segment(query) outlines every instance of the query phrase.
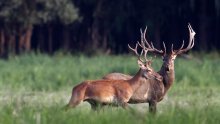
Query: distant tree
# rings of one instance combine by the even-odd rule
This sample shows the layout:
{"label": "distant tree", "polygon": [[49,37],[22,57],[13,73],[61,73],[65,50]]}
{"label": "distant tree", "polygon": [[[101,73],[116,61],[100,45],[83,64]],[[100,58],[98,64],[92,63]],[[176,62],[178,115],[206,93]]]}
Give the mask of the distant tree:
{"label": "distant tree", "polygon": [[[56,30],[52,28],[58,24],[67,25],[79,19],[78,12],[78,10],[74,5],[71,0],[37,0],[38,2],[36,6],[37,8],[37,15],[38,19],[41,24],[45,24],[47,25],[48,35],[48,39],[44,39],[48,42],[48,50],[51,54],[53,51],[53,30]],[[68,47],[70,41],[67,38],[63,43],[65,47]],[[65,35],[64,39],[68,37],[70,36],[65,36],[70,32],[64,32],[67,30],[63,30]],[[44,46],[42,41],[41,40],[40,46]],[[65,26],[64,27],[65,29]]]}
{"label": "distant tree", "polygon": [[171,44],[174,43],[174,47],[180,46],[182,38],[186,41],[187,35],[187,30],[186,26],[189,21],[197,33],[195,38],[200,42],[195,42],[196,44],[194,48],[202,50],[208,50],[214,48],[218,49],[220,45],[220,36],[218,35],[220,22],[220,4],[219,0],[146,0],[75,0],[2,0],[0,3],[0,56],[4,55],[10,52],[15,53],[15,52],[19,53],[24,51],[28,51],[32,48],[47,52],[52,53],[56,50],[61,49],[67,51],[78,51],[90,54],[97,53],[123,53],[127,52],[127,44],[129,43],[133,45],[134,41],[140,40],[140,34],[139,29],[148,26],[147,38],[153,42],[157,48],[162,47],[162,41],[165,41],[169,50]]}
{"label": "distant tree", "polygon": [[[0,4],[0,18],[2,22],[1,29],[1,45],[1,52],[5,51],[3,47],[7,46],[6,54],[8,52],[15,52],[17,47],[17,52],[28,51],[31,49],[31,40],[33,28],[34,25],[48,24],[49,40],[48,38],[49,46],[49,51],[52,51],[52,38],[51,33],[52,35],[51,23],[55,22],[60,23],[64,25],[66,25],[73,22],[77,19],[78,19],[78,11],[70,0],[16,0],[9,0],[5,1],[1,1]],[[16,44],[18,44],[17,46],[16,48]],[[15,42],[18,41],[18,43]]]}
{"label": "distant tree", "polygon": [[112,1],[102,0],[73,0],[77,7],[81,8],[80,9],[79,13],[83,18],[80,24],[82,28],[80,28],[81,33],[79,34],[78,38],[80,43],[83,43],[83,45],[79,44],[80,48],[85,47],[84,49],[90,50],[88,52],[94,53],[99,52],[113,52],[120,53],[125,52],[124,49],[127,48],[125,44],[132,38],[134,37],[133,32],[133,28],[136,27],[135,24],[136,20],[134,18],[134,14],[135,12],[133,6],[133,1],[129,0],[125,1],[111,0]]}

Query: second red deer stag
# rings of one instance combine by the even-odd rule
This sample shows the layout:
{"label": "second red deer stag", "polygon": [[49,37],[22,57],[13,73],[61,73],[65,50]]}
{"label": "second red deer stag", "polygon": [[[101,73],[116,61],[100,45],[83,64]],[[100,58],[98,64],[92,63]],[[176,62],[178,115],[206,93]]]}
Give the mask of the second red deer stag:
{"label": "second red deer stag", "polygon": [[[145,37],[146,31],[146,27],[143,33],[141,30],[141,44],[139,43],[140,46],[145,49],[156,54],[158,54],[162,56],[163,58],[163,63],[161,68],[159,72],[158,72],[163,78],[163,83],[164,91],[162,96],[161,97],[165,96],[166,93],[172,85],[174,81],[175,77],[174,66],[174,61],[177,55],[181,54],[191,49],[194,45],[194,39],[195,33],[192,28],[190,24],[188,25],[189,33],[189,42],[188,46],[184,49],[183,50],[184,45],[184,41],[181,47],[177,50],[173,50],[173,46],[172,44],[171,52],[169,53],[166,52],[166,47],[164,43],[163,42],[164,50],[164,51],[156,49],[153,45],[153,44],[148,43]],[[149,102],[149,98],[147,99],[140,96],[142,96],[148,92],[149,92],[146,87],[145,85],[148,84],[149,80],[144,83],[143,83],[141,87],[140,87],[136,90],[131,98],[128,103],[142,103],[144,102],[149,103],[150,111],[156,111],[156,105],[157,101],[155,100],[151,100],[151,102]],[[102,78],[107,79],[128,79],[132,78],[132,76],[123,74],[121,73],[111,73],[106,75]],[[160,90],[156,86],[152,91],[152,92]],[[137,98],[141,98],[141,100],[137,100]],[[150,80],[153,82],[156,80],[152,80]],[[155,81],[159,82],[158,81],[158,80]]]}
{"label": "second red deer stag", "polygon": [[[150,65],[151,61],[146,58],[147,50],[142,50],[142,53],[139,55],[137,51],[137,46],[136,49],[133,49],[129,47],[129,48],[135,52],[138,57],[138,64],[140,68],[136,75],[130,79],[128,80],[97,80],[85,81],[79,84],[73,88],[71,98],[66,108],[74,107],[81,103],[82,101],[86,101],[90,103],[92,109],[96,110],[98,106],[108,105],[121,106],[126,109],[127,103],[133,94],[136,90],[138,88],[142,85],[143,81],[143,80],[156,79],[161,78],[161,76],[153,71],[153,70]],[[141,56],[144,51],[144,56],[146,61],[143,61],[143,59],[141,59]]]}

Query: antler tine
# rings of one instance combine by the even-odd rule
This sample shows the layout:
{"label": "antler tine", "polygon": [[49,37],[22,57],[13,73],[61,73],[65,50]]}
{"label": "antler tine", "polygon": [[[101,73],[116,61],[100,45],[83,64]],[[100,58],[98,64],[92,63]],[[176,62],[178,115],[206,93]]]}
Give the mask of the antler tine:
{"label": "antler tine", "polygon": [[151,62],[152,60],[147,59],[147,55],[148,49],[143,49],[144,51],[144,58],[146,62]]}
{"label": "antler tine", "polygon": [[[181,46],[177,51],[181,51],[182,48],[183,50],[184,44],[184,39],[183,42]],[[175,52],[173,50],[172,48],[172,52]]]}
{"label": "antler tine", "polygon": [[144,50],[142,48],[141,53],[138,59],[142,61],[143,63],[144,61],[141,57],[143,53]]}
{"label": "antler tine", "polygon": [[174,53],[173,47],[173,43],[171,46],[171,52]]}
{"label": "antler tine", "polygon": [[[142,29],[140,29],[141,37],[141,45],[138,41],[139,46],[143,48],[144,46],[145,48],[144,43],[144,35]],[[145,31],[144,30],[144,32],[145,32]]]}
{"label": "antler tine", "polygon": [[143,40],[145,41],[142,41],[146,43],[148,48],[151,48],[151,45],[147,42],[146,37],[147,25],[146,27],[143,34]]}
{"label": "antler tine", "polygon": [[188,46],[184,49],[182,49],[184,45],[184,40],[183,43],[180,49],[176,51],[176,54],[180,54],[189,50],[193,48],[194,44],[194,37],[196,33],[195,33],[190,24],[188,24],[189,36],[189,42]]}
{"label": "antler tine", "polygon": [[163,41],[164,53],[165,55],[166,53],[166,46],[164,42]]}
{"label": "antler tine", "polygon": [[[129,49],[131,50],[137,55],[139,60],[143,62],[147,62],[152,61],[147,59],[147,54],[148,50],[147,47],[146,49],[144,45],[142,48],[142,45],[138,42],[137,41],[135,48],[133,48],[128,44]],[[140,47],[141,45],[142,49],[140,55],[137,50],[139,44]],[[143,54],[144,52],[144,61],[141,57]]]}
{"label": "antler tine", "polygon": [[[147,28],[148,27],[146,27],[143,34],[142,29],[141,32],[141,45],[138,41],[138,45],[142,48],[142,53],[144,50],[144,58],[146,62],[152,61],[150,60],[148,60],[147,57],[147,52],[149,51],[153,51],[154,49],[153,50],[154,46],[153,45],[151,46],[147,41],[145,37],[146,32]],[[148,47],[145,46],[145,42],[146,43]]]}
{"label": "antler tine", "polygon": [[187,47],[187,48],[191,49],[193,46],[191,45],[194,45],[194,39],[195,33],[190,24],[188,24],[189,36],[189,43]]}
{"label": "antler tine", "polygon": [[[142,49],[141,54],[139,59],[143,62],[143,59],[142,61],[141,57],[144,51],[144,58],[146,62],[149,61],[146,56],[147,56],[148,48],[146,48],[146,47],[143,40],[141,40],[141,43],[137,42],[138,44]],[[141,31],[141,33],[142,33],[142,32]],[[143,37],[142,36],[142,38],[143,38]]]}
{"label": "antler tine", "polygon": [[133,48],[128,44],[129,49],[133,51],[137,56],[140,56],[137,51],[138,44],[136,42],[136,44],[135,48]]}
{"label": "antler tine", "polygon": [[[139,44],[143,49],[143,46],[145,50],[146,49],[149,51],[154,52],[158,54],[162,54],[164,52],[161,50],[159,50],[155,48],[152,42],[151,43],[151,44],[148,42],[146,38],[147,27],[146,25],[144,32],[143,32],[141,28],[140,32],[141,30],[141,45]],[[145,46],[146,43],[147,46]]]}
{"label": "antler tine", "polygon": [[[143,33],[142,29],[140,29],[141,35],[141,43],[137,42],[139,46],[144,50],[141,50],[145,52],[144,57],[145,55],[145,60],[148,61],[146,58],[147,51],[149,50],[153,51],[152,47],[150,45],[147,41],[145,37],[146,32],[147,28],[147,25]],[[146,48],[145,44],[146,42],[147,46]]]}
{"label": "antler tine", "polygon": [[135,48],[133,48],[128,44],[129,49],[133,51],[138,57],[138,59],[142,61],[143,62],[145,62],[141,59],[142,53],[143,55],[143,50],[142,50],[140,55],[137,50],[137,49],[139,42],[137,43],[136,44]]}
{"label": "antler tine", "polygon": [[194,37],[196,33],[195,33],[190,24],[188,24],[189,32],[190,38],[189,39],[191,43],[191,44],[188,45],[191,49],[194,45]]}
{"label": "antler tine", "polygon": [[182,45],[180,48],[181,50],[184,46],[184,39]]}
{"label": "antler tine", "polygon": [[146,43],[148,48],[150,48],[150,46],[148,42],[145,41],[147,41],[145,37],[146,32],[147,28],[147,25],[143,33],[142,29],[140,29],[141,35],[141,45],[138,41],[139,46],[143,48],[144,49],[146,49],[145,43]]}

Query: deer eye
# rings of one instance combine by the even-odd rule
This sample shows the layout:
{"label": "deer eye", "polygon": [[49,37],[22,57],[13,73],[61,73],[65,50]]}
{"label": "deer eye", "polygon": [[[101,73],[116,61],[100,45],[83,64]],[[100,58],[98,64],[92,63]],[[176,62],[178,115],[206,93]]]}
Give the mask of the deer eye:
{"label": "deer eye", "polygon": [[163,61],[166,62],[168,60],[164,58]]}
{"label": "deer eye", "polygon": [[150,70],[146,70],[146,73],[149,74],[152,72]]}

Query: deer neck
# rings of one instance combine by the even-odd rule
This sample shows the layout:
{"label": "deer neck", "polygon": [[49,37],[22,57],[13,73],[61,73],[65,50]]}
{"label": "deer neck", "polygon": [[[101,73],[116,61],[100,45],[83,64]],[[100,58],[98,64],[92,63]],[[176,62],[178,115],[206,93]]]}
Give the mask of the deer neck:
{"label": "deer neck", "polygon": [[169,71],[167,71],[164,65],[163,65],[158,73],[163,77],[163,83],[165,88],[165,92],[163,93],[166,93],[172,85],[175,79],[174,62],[173,64],[172,62],[171,69],[170,67]]}
{"label": "deer neck", "polygon": [[128,81],[131,86],[134,92],[138,87],[140,87],[141,83],[140,82],[142,81],[140,81],[142,78],[143,71],[144,70],[140,69],[139,70],[134,77],[129,80]]}

